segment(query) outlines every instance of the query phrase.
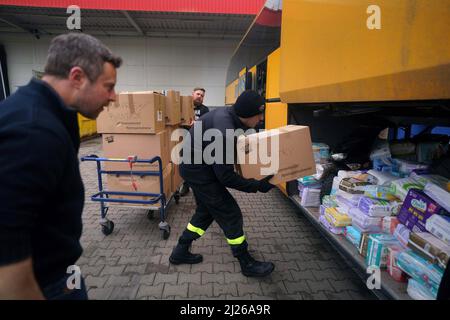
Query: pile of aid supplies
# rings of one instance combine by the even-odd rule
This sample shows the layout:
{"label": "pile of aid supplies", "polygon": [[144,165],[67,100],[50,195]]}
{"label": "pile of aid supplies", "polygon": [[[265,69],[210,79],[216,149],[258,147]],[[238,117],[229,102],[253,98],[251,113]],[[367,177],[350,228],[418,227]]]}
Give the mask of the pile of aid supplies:
{"label": "pile of aid supplies", "polygon": [[364,259],[367,266],[379,267],[397,281],[407,283],[407,293],[414,300],[429,300],[436,299],[439,285],[450,256],[450,181],[442,176],[428,173],[429,166],[422,161],[394,157],[390,151],[395,148],[386,142],[373,148],[370,158],[372,162],[372,169],[357,171],[339,171],[334,178],[331,193],[320,198],[321,183],[320,177],[330,158],[328,146],[321,144],[313,144],[317,170],[317,175],[298,179],[299,193],[303,207],[320,207],[320,223],[332,233],[344,237],[353,245]]}

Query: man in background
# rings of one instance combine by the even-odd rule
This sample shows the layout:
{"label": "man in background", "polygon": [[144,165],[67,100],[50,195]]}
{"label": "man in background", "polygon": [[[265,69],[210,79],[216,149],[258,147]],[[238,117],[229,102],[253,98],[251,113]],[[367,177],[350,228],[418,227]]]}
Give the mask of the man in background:
{"label": "man in background", "polygon": [[[209,108],[204,105],[203,106],[203,102],[205,94],[205,89],[200,87],[195,87],[192,93],[193,102],[194,106],[194,116],[195,114],[194,121],[198,121],[200,117],[209,112]],[[186,182],[183,182],[180,188],[180,195],[182,196],[186,195],[189,191],[189,187]],[[193,123],[192,121],[191,125],[191,127]],[[190,127],[186,128],[189,129]]]}

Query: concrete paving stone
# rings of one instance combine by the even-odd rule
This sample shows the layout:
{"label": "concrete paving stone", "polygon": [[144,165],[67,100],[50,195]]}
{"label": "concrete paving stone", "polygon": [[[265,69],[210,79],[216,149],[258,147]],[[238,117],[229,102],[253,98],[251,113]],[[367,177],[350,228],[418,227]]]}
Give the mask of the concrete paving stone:
{"label": "concrete paving stone", "polygon": [[147,267],[145,271],[146,274],[153,273],[161,273],[165,274],[169,273],[169,265],[161,264],[159,264],[147,263]]}
{"label": "concrete paving stone", "polygon": [[[254,299],[253,299],[252,295],[248,294],[247,295],[243,295],[242,297],[242,295],[235,297],[237,296],[227,295],[226,296],[226,300],[235,300],[239,301],[246,300],[256,300]],[[224,312],[223,309],[222,311]]]}
{"label": "concrete paving stone", "polygon": [[91,300],[107,300],[111,294],[113,290],[113,288],[93,288],[88,291],[88,298]]}
{"label": "concrete paving stone", "polygon": [[127,265],[123,273],[126,275],[129,274],[139,274],[144,275],[146,272],[147,268],[147,264],[142,264],[138,265]]}
{"label": "concrete paving stone", "polygon": [[183,284],[187,284],[191,283],[199,285],[203,284],[202,283],[202,273],[199,272],[195,273],[188,273],[180,272],[178,278],[178,283],[179,285]]}
{"label": "concrete paving stone", "polygon": [[148,255],[138,256],[134,256],[132,257],[137,257],[139,262],[137,263],[142,264],[147,263],[156,264],[160,264],[162,256],[160,255],[155,255],[152,254]]}
{"label": "concrete paving stone", "polygon": [[110,276],[104,276],[100,277],[96,276],[88,275],[85,279],[86,286],[90,288],[100,288],[104,287]]}
{"label": "concrete paving stone", "polygon": [[127,287],[130,282],[131,278],[130,276],[116,275],[111,275],[105,286],[106,287],[116,287],[120,286]]}
{"label": "concrete paving stone", "polygon": [[261,285],[259,282],[249,283],[242,283],[238,282],[237,285],[237,289],[239,296],[243,296],[248,294],[252,294],[263,295],[263,291],[262,290]]}
{"label": "concrete paving stone", "polygon": [[238,296],[238,291],[236,283],[219,284],[215,283],[213,285],[213,296],[216,297],[224,296],[229,295],[234,296]]}
{"label": "concrete paving stone", "polygon": [[99,257],[111,257],[113,254],[115,249],[105,249],[100,248],[96,249],[93,255]]}
{"label": "concrete paving stone", "polygon": [[139,288],[137,287],[117,286],[112,288],[114,289],[113,290],[108,298],[108,300],[132,300],[136,298],[137,292]]}
{"label": "concrete paving stone", "polygon": [[227,263],[213,263],[213,271],[214,273],[223,272],[234,272],[235,269],[234,262],[231,262]]}
{"label": "concrete paving stone", "polygon": [[275,267],[277,272],[284,273],[289,273],[290,270],[298,270],[298,267],[295,261],[287,261],[283,259],[284,260],[278,261],[274,261]]}
{"label": "concrete paving stone", "polygon": [[322,279],[324,280],[306,280],[310,289],[312,293],[316,293],[320,291],[325,291],[332,292],[336,290],[334,288],[327,279]]}
{"label": "concrete paving stone", "polygon": [[357,291],[365,287],[364,283],[361,281],[358,282],[350,280],[336,280],[330,279],[329,281],[332,286],[335,290],[337,292],[345,291],[348,290],[352,290]]}
{"label": "concrete paving stone", "polygon": [[210,283],[223,284],[221,285],[225,284],[225,277],[224,272],[218,272],[212,273],[202,272],[201,275],[201,283],[204,284]]}
{"label": "concrete paving stone", "polygon": [[283,281],[285,287],[285,291],[280,290],[279,294],[296,294],[306,292],[311,292],[311,290],[308,285],[307,280],[299,280],[294,282],[288,281]]}
{"label": "concrete paving stone", "polygon": [[135,265],[139,263],[140,257],[132,256],[128,257],[124,256],[121,256],[117,264],[121,265],[123,264],[127,265],[130,264]]}
{"label": "concrete paving stone", "polygon": [[191,270],[193,273],[202,272],[213,273],[213,266],[212,264],[204,263],[200,263],[198,264],[194,264],[191,266]]}
{"label": "concrete paving stone", "polygon": [[189,292],[188,290],[189,297],[198,296],[199,296],[203,298],[211,298],[213,295],[213,284],[211,283],[199,285],[194,283],[189,283]]}
{"label": "concrete paving stone", "polygon": [[[333,269],[327,269],[323,270],[319,270],[321,271],[315,270],[313,273],[316,280],[330,279],[334,279],[337,280]],[[311,280],[313,280],[312,278]]]}
{"label": "concrete paving stone", "polygon": [[108,247],[108,249],[126,249],[128,246],[128,241],[111,241]]}
{"label": "concrete paving stone", "polygon": [[288,282],[287,281],[283,281],[281,282],[261,282],[260,284],[262,291],[263,295],[276,297],[275,296],[278,294],[286,294],[288,293],[287,288],[284,284]]}
{"label": "concrete paving stone", "polygon": [[154,282],[156,275],[155,273],[149,273],[151,274],[146,274],[139,277],[139,283],[137,283],[143,285],[147,285],[149,286],[154,284]]}
{"label": "concrete paving stone", "polygon": [[99,266],[84,266],[80,267],[81,271],[81,274],[86,277],[87,276],[89,275],[94,276],[99,276],[102,271],[104,268],[103,264]]}
{"label": "concrete paving stone", "polygon": [[166,299],[170,297],[174,297],[178,299],[184,299],[188,297],[188,284],[177,285],[165,284],[162,296],[163,299]]}
{"label": "concrete paving stone", "polygon": [[156,273],[154,284],[157,285],[162,283],[163,284],[169,284],[176,285],[178,280],[178,273],[176,273],[168,274]]}
{"label": "concrete paving stone", "polygon": [[120,257],[116,256],[117,257],[107,257],[109,258],[103,257],[99,257],[96,259],[92,259],[93,262],[95,262],[95,266],[115,265],[117,265],[119,260],[120,260]]}
{"label": "concrete paving stone", "polygon": [[106,265],[101,272],[102,275],[121,275],[123,272],[125,268],[125,266],[124,265],[120,266],[112,266]]}
{"label": "concrete paving stone", "polygon": [[316,278],[313,273],[318,271],[307,270],[299,271],[295,270],[291,270],[290,272],[294,280],[294,281],[303,280],[310,280],[315,281],[316,279]]}
{"label": "concrete paving stone", "polygon": [[277,264],[276,264],[274,272],[270,275],[271,280],[275,282],[280,281],[286,280],[289,281],[294,281],[294,280],[291,273],[288,271],[279,271],[277,266],[279,265]]}
{"label": "concrete paving stone", "polygon": [[137,300],[138,298],[145,297],[155,299],[162,299],[163,289],[164,289],[164,285],[162,282],[161,284],[148,286],[149,285],[140,285],[136,295]]}
{"label": "concrete paving stone", "polygon": [[231,283],[233,282],[246,284],[247,283],[249,278],[245,276],[240,272],[237,273],[233,272],[224,272],[225,279],[225,283]]}

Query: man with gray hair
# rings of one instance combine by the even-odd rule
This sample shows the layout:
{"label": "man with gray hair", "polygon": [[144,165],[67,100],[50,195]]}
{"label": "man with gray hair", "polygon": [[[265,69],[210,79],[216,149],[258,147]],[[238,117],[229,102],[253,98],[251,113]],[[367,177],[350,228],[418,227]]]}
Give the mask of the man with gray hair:
{"label": "man with gray hair", "polygon": [[115,99],[116,70],[122,63],[121,58],[115,55],[97,39],[86,34],[70,33],[55,37],[49,47],[43,80],[33,79],[25,86],[19,88],[12,96],[0,103],[0,174],[1,178],[0,191],[0,277],[0,299],[87,299],[86,289],[78,268],[74,265],[83,252],[80,243],[82,228],[81,216],[84,202],[84,189],[80,174],[77,155],[80,143],[77,112],[90,119],[95,119],[105,106]]}

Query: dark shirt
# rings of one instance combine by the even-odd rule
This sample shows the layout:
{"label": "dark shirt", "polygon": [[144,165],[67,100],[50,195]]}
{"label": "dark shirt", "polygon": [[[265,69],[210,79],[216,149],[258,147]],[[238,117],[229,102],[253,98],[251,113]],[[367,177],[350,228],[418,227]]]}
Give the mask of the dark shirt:
{"label": "dark shirt", "polygon": [[[253,179],[246,179],[239,175],[234,170],[234,166],[236,151],[236,139],[234,136],[227,139],[226,129],[238,129],[247,130],[231,107],[224,107],[213,110],[200,118],[189,131],[191,137],[190,144],[185,143],[183,148],[189,149],[191,155],[190,160],[190,164],[184,162],[180,166],[180,175],[188,182],[202,184],[218,182],[227,187],[246,192],[257,192],[260,181]],[[206,130],[214,128],[218,130],[222,133],[223,158],[219,161],[213,163],[205,161],[202,155],[207,147],[214,141],[201,141],[201,136],[196,145],[196,135],[200,133],[196,127],[201,124],[202,129],[201,131],[202,137]],[[197,159],[202,159],[201,163],[194,162],[197,153]]]}
{"label": "dark shirt", "polygon": [[7,265],[32,257],[33,267],[37,281],[41,288],[65,276],[68,267],[76,262],[81,255],[82,249],[79,241],[82,230],[81,216],[84,203],[84,190],[80,174],[77,155],[80,143],[76,111],[69,109],[54,90],[43,81],[33,79],[25,86],[18,89],[16,93],[0,103],[0,252],[0,265]]}
{"label": "dark shirt", "polygon": [[195,106],[194,110],[195,116],[194,120],[198,120],[200,117],[209,112],[209,108],[205,106],[203,104],[199,106]]}

